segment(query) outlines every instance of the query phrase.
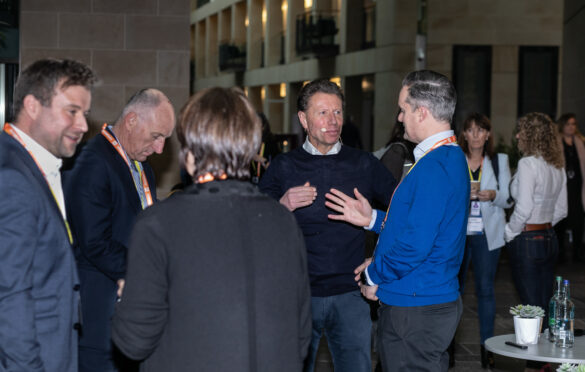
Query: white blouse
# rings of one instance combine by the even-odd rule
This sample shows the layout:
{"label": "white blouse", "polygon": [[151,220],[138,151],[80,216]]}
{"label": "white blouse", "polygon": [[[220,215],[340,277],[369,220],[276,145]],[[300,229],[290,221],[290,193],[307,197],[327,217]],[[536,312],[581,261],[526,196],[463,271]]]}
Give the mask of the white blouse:
{"label": "white blouse", "polygon": [[510,186],[510,193],[515,201],[514,211],[505,227],[505,239],[507,243],[521,233],[526,224],[541,224],[550,222],[554,225],[567,215],[567,201],[566,178],[564,169],[559,169],[549,164],[540,157],[531,156],[521,158],[518,164],[518,168]]}

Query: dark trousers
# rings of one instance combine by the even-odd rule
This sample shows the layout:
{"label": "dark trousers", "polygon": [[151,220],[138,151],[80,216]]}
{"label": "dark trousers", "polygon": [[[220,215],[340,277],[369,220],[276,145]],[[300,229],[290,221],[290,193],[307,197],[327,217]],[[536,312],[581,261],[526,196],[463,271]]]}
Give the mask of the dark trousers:
{"label": "dark trousers", "polygon": [[494,284],[501,249],[495,249],[491,251],[488,248],[488,242],[484,233],[479,235],[468,235],[466,239],[465,253],[459,274],[460,293],[463,295],[466,275],[470,264],[473,261],[473,269],[478,307],[478,314],[480,329],[480,344],[484,345],[486,339],[491,338],[494,334],[494,324],[496,309]]}
{"label": "dark trousers", "polygon": [[448,356],[447,349],[454,335],[462,313],[462,304],[460,296],[456,301],[447,303],[415,307],[403,307],[381,304],[379,311],[378,330],[378,350],[384,372],[405,371],[413,372],[420,371],[427,371],[432,372],[448,370]]}
{"label": "dark trousers", "polygon": [[512,240],[508,246],[513,279],[522,304],[536,305],[542,307],[547,313],[548,307],[548,302],[552,296],[554,280],[554,267],[558,252],[558,243],[554,229],[538,231],[523,232]]}
{"label": "dark trousers", "polygon": [[[524,232],[517,236],[509,243],[508,248],[513,280],[522,304],[536,305],[542,307],[546,313],[544,319],[548,318],[548,303],[553,294],[554,268],[558,253],[558,241],[554,229],[538,231]],[[526,368],[539,368],[544,364],[543,362],[527,361]]]}

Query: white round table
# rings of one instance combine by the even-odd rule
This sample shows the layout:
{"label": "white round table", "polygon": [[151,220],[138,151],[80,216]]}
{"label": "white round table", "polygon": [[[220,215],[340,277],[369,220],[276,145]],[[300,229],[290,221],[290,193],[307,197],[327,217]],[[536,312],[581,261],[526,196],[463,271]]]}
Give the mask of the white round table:
{"label": "white round table", "polygon": [[540,335],[538,344],[530,345],[526,345],[528,348],[524,350],[516,347],[504,344],[507,341],[517,342],[514,334],[508,334],[489,338],[485,342],[485,346],[487,350],[497,354],[513,358],[528,360],[557,363],[573,363],[571,364],[585,363],[585,337],[575,337],[574,347],[566,349],[557,347],[552,343],[547,340],[543,334]]}

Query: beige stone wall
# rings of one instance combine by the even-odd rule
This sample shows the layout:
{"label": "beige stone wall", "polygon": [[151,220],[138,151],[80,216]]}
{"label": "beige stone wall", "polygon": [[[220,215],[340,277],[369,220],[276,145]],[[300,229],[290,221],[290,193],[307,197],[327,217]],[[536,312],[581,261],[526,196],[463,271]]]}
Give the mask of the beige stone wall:
{"label": "beige stone wall", "polygon": [[[492,45],[491,113],[489,113],[495,134],[511,139],[517,117],[518,73],[518,46],[561,46],[563,34],[563,0],[428,0],[428,34],[427,67],[452,76],[452,57],[454,45]],[[562,70],[559,63],[559,75]]]}
{"label": "beige stone wall", "polygon": [[[255,43],[261,32],[261,8],[266,3],[278,15],[278,9],[272,0],[216,0],[191,13],[191,21],[199,27],[208,23],[212,16],[237,3],[246,6],[250,24],[248,28],[248,70],[239,75],[227,72],[200,73],[194,83],[195,90],[214,85],[229,86],[239,84],[249,87],[267,87],[271,84],[287,83],[288,87],[303,81],[321,77],[340,76],[342,82],[352,77],[373,73],[375,82],[374,117],[374,149],[386,142],[394,122],[400,83],[405,74],[415,68],[415,46],[419,2],[412,0],[385,0],[376,2],[376,49],[356,50],[356,42],[348,33],[356,30],[351,10],[362,5],[360,0],[343,0],[340,4],[340,19],[338,40],[340,44],[340,53],[334,57],[304,59],[294,54],[294,29],[287,29],[287,47],[286,64],[280,65],[269,59],[260,67],[260,48]],[[452,77],[454,45],[492,45],[491,104],[491,117],[495,135],[510,140],[515,126],[518,104],[518,51],[520,46],[563,46],[563,0],[428,0],[426,68],[438,71]],[[292,25],[296,15],[304,11],[300,0],[288,0],[288,24]],[[284,108],[284,130],[291,130],[290,116],[294,115],[294,104]],[[199,49],[195,57],[199,63],[210,63],[210,58]],[[206,40],[216,40],[201,31],[196,37],[199,46]],[[573,29],[585,19],[579,18],[573,22]],[[585,71],[580,69],[576,77],[585,76]],[[216,28],[207,28],[205,32],[217,32]],[[317,4],[327,4],[330,0],[323,0]],[[573,0],[575,4],[584,2]]]}
{"label": "beige stone wall", "polygon": [[[77,59],[91,66],[96,72],[100,80],[94,91],[90,116],[91,126],[89,137],[97,132],[102,123],[115,120],[124,104],[135,91],[147,87],[155,87],[166,93],[172,101],[177,112],[187,99],[189,94],[190,24],[190,0],[21,0],[21,65],[26,66],[36,59],[48,57]],[[178,182],[177,144],[174,134],[162,155],[154,155],[149,159],[155,168],[160,197],[164,197],[172,185]]]}

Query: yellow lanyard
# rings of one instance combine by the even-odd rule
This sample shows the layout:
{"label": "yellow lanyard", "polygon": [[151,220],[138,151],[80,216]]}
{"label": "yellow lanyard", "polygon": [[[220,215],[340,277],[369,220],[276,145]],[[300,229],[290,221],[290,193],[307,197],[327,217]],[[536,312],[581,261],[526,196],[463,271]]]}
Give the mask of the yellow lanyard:
{"label": "yellow lanyard", "polygon": [[[13,128],[6,122],[4,126],[4,131],[11,136],[25,148],[37,166],[37,167],[43,176],[59,209],[61,210],[61,206],[56,195],[49,182],[45,174],[37,160],[33,154],[26,146],[24,142],[17,132],[13,130]],[[68,237],[70,244],[73,244],[73,239],[71,230],[67,219],[63,217],[63,220],[67,231]]]}
{"label": "yellow lanyard", "polygon": [[[131,165],[127,156],[125,152],[115,137],[111,135],[107,129],[107,124],[104,124],[102,127],[101,133],[110,143],[120,155],[124,160],[128,166],[133,180]],[[153,201],[148,181],[140,165],[137,161],[133,161],[139,173],[143,188],[146,200],[147,206],[151,206],[153,203]],[[139,193],[139,187],[135,182],[135,187]],[[142,199],[139,194],[139,198],[141,199],[142,208],[145,209],[145,207],[142,203]]]}
{"label": "yellow lanyard", "polygon": [[392,195],[384,220],[383,220],[381,229],[383,230],[388,217],[391,204],[392,204],[393,198],[398,188],[406,177],[414,168],[418,163],[421,160],[429,153],[437,148],[450,143],[456,143],[457,138],[454,135],[437,142],[427,151],[423,154],[408,171],[406,175],[400,182],[396,187]]}
{"label": "yellow lanyard", "polygon": [[482,164],[481,162],[479,170],[479,175],[477,180],[474,180],[473,177],[472,172],[469,166],[469,162],[468,165],[468,170],[470,178],[470,181],[475,181],[480,182],[481,180],[482,175],[482,171],[483,157],[482,160]]}

